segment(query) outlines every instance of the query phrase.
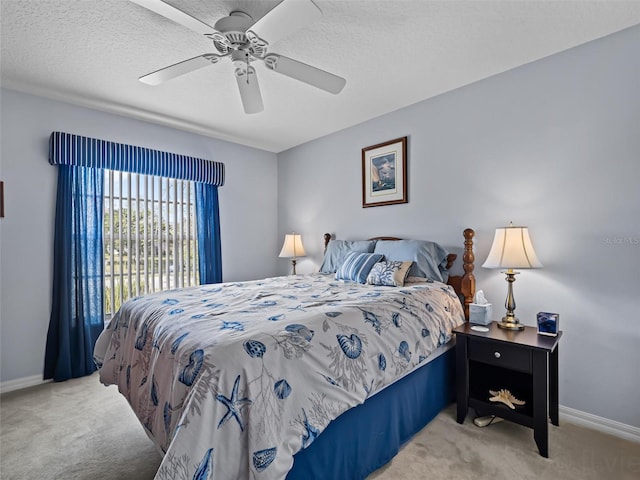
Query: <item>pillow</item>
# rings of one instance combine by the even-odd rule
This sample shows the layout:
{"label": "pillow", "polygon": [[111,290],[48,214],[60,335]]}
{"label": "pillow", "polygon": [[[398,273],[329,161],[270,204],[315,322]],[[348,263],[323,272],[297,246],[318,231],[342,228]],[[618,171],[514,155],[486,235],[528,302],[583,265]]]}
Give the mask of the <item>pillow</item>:
{"label": "pillow", "polygon": [[389,262],[380,262],[375,264],[372,268],[367,278],[367,283],[372,285],[391,286],[404,286],[405,280],[408,274],[410,268],[413,263],[412,261],[393,261]]}
{"label": "pillow", "polygon": [[343,280],[352,281],[364,284],[370,271],[375,264],[384,258],[381,254],[370,253],[350,252],[346,256],[341,266],[337,269],[335,277],[336,280]]}
{"label": "pillow", "polygon": [[435,242],[418,240],[399,240],[395,241],[381,240],[375,244],[374,252],[384,255],[386,261],[404,261],[411,260],[414,262],[409,271],[409,276],[424,277],[435,281],[446,282],[448,275],[446,268],[448,252]]}
{"label": "pillow", "polygon": [[333,240],[329,242],[320,271],[322,273],[336,273],[338,267],[342,264],[347,253],[354,251],[357,252],[372,253],[374,249],[376,241],[372,240],[362,241]]}

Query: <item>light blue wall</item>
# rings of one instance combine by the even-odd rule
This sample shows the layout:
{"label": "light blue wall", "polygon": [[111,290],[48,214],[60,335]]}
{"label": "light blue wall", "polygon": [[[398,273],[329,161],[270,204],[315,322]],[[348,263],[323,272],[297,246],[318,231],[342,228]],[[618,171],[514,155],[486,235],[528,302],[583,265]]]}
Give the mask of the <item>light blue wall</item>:
{"label": "light blue wall", "polygon": [[272,153],[55,101],[2,89],[0,93],[1,111],[1,164],[0,177],[5,183],[5,216],[0,223],[0,381],[4,382],[42,374],[45,344],[51,305],[52,251],[57,169],[48,164],[48,139],[51,132],[56,130],[225,162],[226,184],[219,189],[224,281],[230,281],[262,278],[276,274],[279,236],[276,229],[277,207],[277,156]]}
{"label": "light blue wall", "polygon": [[[281,153],[278,158],[278,219],[280,236],[291,229],[301,233],[309,256],[298,264],[300,273],[312,271],[320,265],[322,234],[327,230],[346,240],[382,235],[432,239],[448,246],[461,246],[464,227],[476,229],[476,278],[498,313],[502,313],[507,286],[502,273],[481,268],[489,249],[495,228],[509,223],[528,225],[537,251],[545,269],[522,271],[514,285],[518,316],[525,324],[534,325],[537,311],[558,312],[564,335],[560,344],[560,399],[562,405],[640,428],[640,322],[638,314],[638,284],[640,268],[640,26],[610,36],[453,91]],[[361,205],[361,148],[408,135],[409,204],[362,209]],[[279,265],[283,274],[288,265]]]}

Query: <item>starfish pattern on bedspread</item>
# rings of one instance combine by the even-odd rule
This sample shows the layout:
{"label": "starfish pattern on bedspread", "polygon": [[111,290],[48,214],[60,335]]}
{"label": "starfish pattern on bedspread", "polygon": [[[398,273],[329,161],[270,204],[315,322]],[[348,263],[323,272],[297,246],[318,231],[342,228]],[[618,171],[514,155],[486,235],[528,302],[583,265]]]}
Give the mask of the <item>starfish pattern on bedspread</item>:
{"label": "starfish pattern on bedspread", "polygon": [[221,394],[216,395],[216,399],[227,407],[228,410],[218,424],[217,428],[220,428],[224,424],[232,417],[236,420],[240,427],[241,431],[244,431],[244,426],[239,415],[239,410],[243,405],[251,403],[251,400],[247,398],[238,399],[238,388],[240,379],[240,375],[238,375],[235,381],[231,394],[229,398]]}

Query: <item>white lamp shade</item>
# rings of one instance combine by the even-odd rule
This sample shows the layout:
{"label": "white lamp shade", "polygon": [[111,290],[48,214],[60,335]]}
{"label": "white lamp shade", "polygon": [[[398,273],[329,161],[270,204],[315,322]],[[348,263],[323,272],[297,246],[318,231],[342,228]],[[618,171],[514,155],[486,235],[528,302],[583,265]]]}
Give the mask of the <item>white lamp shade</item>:
{"label": "white lamp shade", "polygon": [[287,258],[295,258],[302,257],[306,256],[306,255],[301,239],[301,235],[297,234],[286,234],[283,246],[281,251],[278,257]]}
{"label": "white lamp shade", "polygon": [[543,266],[539,260],[533,248],[527,227],[520,227],[510,226],[496,229],[494,239],[488,257],[482,266],[486,268],[526,269],[533,268],[539,268]]}

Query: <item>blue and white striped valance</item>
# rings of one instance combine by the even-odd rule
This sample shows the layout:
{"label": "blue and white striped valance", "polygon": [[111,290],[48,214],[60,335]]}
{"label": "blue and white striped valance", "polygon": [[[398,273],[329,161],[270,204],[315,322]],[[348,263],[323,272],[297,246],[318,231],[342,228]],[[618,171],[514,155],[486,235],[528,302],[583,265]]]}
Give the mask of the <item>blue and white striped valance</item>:
{"label": "blue and white striped valance", "polygon": [[60,132],[52,132],[50,139],[49,163],[53,165],[73,165],[108,169],[133,173],[138,173],[193,181],[221,186],[224,184],[224,163],[140,147],[91,138]]}

